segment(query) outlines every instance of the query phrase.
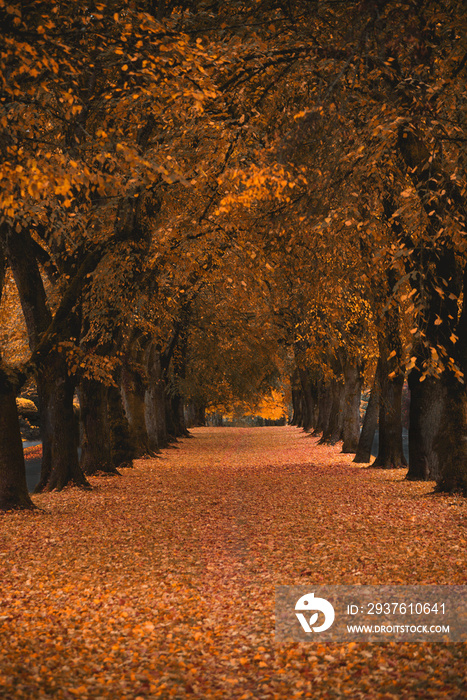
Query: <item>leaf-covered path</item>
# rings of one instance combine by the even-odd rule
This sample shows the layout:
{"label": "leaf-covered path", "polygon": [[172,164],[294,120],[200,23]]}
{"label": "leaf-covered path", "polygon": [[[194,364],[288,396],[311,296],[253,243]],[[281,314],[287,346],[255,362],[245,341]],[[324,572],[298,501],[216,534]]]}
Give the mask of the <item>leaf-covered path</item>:
{"label": "leaf-covered path", "polygon": [[433,484],[405,482],[403,471],[378,471],[351,465],[352,456],[339,454],[339,448],[320,447],[313,438],[292,427],[200,429],[156,459],[139,461],[119,478],[92,477],[93,492],[72,489],[33,497],[42,512],[8,513],[0,518],[0,697],[5,698],[57,699],[214,698],[462,698],[465,690],[465,645],[418,644],[278,645],[274,643],[274,584],[444,584],[465,583],[466,503],[461,497],[431,495]]}

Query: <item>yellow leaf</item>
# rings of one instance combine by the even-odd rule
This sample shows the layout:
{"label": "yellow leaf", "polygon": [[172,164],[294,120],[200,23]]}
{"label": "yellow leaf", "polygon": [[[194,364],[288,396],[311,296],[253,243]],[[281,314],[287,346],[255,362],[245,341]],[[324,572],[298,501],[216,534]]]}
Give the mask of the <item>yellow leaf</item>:
{"label": "yellow leaf", "polygon": [[69,180],[65,178],[65,179],[62,183],[58,184],[55,188],[55,194],[67,194],[71,187]]}

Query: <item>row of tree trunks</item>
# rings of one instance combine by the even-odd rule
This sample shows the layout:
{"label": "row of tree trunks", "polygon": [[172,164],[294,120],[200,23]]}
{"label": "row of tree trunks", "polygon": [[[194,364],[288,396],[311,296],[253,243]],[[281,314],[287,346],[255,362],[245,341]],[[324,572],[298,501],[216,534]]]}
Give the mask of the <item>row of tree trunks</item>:
{"label": "row of tree trunks", "polygon": [[[424,300],[420,308],[418,322],[424,329],[424,343],[421,338],[414,352],[416,363],[409,376],[411,399],[409,443],[409,479],[436,479],[438,490],[467,492],[467,440],[465,375],[467,368],[467,265],[464,257],[457,256],[453,243],[453,234],[445,222],[452,219],[457,234],[465,235],[466,218],[465,197],[456,180],[445,173],[442,151],[432,152],[425,142],[423,133],[415,129],[411,121],[400,123],[398,134],[398,149],[427,216],[426,241],[423,260],[414,252],[414,263],[417,274],[411,276],[414,291]],[[444,360],[432,372],[428,371],[433,359],[429,353]]]}
{"label": "row of tree trunks", "polygon": [[[168,392],[161,371],[160,353],[152,348],[148,365],[150,371],[145,383],[137,371],[122,371],[122,393],[117,386],[108,387],[94,379],[82,379],[78,391],[80,406],[80,430],[78,430],[73,401],[75,386],[67,371],[64,355],[58,352],[49,355],[48,369],[50,373],[42,372],[39,392],[43,454],[41,476],[35,491],[60,490],[69,484],[89,488],[86,476],[98,473],[118,474],[118,467],[130,466],[134,458],[155,452],[168,445],[171,438],[188,434],[184,421],[183,402],[180,395]],[[26,485],[25,468],[16,402],[16,385],[9,380],[11,373],[1,364],[0,369],[0,509],[33,507]],[[172,434],[167,433],[167,425],[172,426]],[[78,461],[78,446],[81,446],[81,457]]]}
{"label": "row of tree trunks", "polygon": [[96,380],[86,379],[81,380],[79,389],[81,428],[81,454],[80,467],[85,474],[93,474],[97,472],[118,473],[118,467],[129,466],[134,458],[156,454],[169,443],[167,428],[168,410],[167,393],[161,370],[160,353],[152,345],[148,349],[135,342],[130,360],[122,369],[119,375],[120,391],[115,387],[108,387]]}
{"label": "row of tree trunks", "polygon": [[320,444],[335,444],[339,441],[343,441],[342,451],[346,453],[353,453],[357,450],[360,433],[360,410],[362,379],[362,370],[357,364],[345,361],[341,379],[336,377],[321,385],[319,393],[319,409],[314,435],[321,434]]}
{"label": "row of tree trunks", "polygon": [[[69,484],[89,488],[85,474],[92,474],[98,471],[115,473],[120,464],[129,465],[138,452],[137,445],[123,410],[120,392],[91,379],[82,379],[79,388],[82,411],[82,425],[81,462],[78,457],[78,438],[73,403],[77,379],[71,376],[64,352],[60,352],[60,342],[74,342],[79,337],[83,326],[79,296],[86,286],[89,274],[106,253],[106,249],[98,250],[89,256],[88,264],[80,266],[75,274],[73,261],[56,256],[64,271],[75,275],[66,297],[67,304],[63,303],[53,317],[48,305],[47,296],[30,232],[24,229],[14,231],[4,223],[0,233],[2,282],[6,258],[14,278],[27,328],[29,344],[32,355],[38,394],[43,455],[41,476],[36,491],[59,490]],[[128,208],[116,218],[116,233],[118,240],[126,238],[140,239],[145,237],[138,223],[138,199],[135,206],[133,199]],[[5,411],[2,403],[2,420],[10,424],[13,415],[7,404],[11,401],[11,387],[5,388]],[[17,480],[17,501],[23,503],[23,480]],[[24,458],[20,465],[14,463],[11,469],[24,471]],[[15,450],[3,450],[2,455],[16,454]],[[133,401],[138,402],[138,392],[134,392]],[[11,497],[1,495],[0,499],[11,501]],[[135,411],[128,410],[133,418]],[[10,434],[5,431],[6,440]]]}
{"label": "row of tree trunks", "polygon": [[[467,404],[464,387],[456,378],[452,378],[450,387],[446,386],[445,378],[426,377],[421,381],[421,373],[417,368],[409,373],[410,404],[409,427],[409,467],[407,478],[411,480],[435,480],[440,488],[447,490],[462,490],[464,467],[464,444],[467,440]],[[348,396],[349,405],[353,406],[353,419],[349,421],[354,431],[354,439],[359,434],[359,438],[350,452],[356,451],[354,463],[370,463],[372,446],[379,421],[379,450],[372,467],[397,468],[407,466],[402,443],[402,395],[404,375],[401,371],[393,373],[396,367],[398,351],[392,362],[388,358],[397,343],[397,330],[389,348],[386,339],[380,343],[380,355],[361,432],[356,410],[360,402],[359,390],[349,391]],[[321,429],[323,434],[320,442],[334,442],[337,435],[342,439],[346,413],[345,406],[345,384],[334,379],[320,386],[318,406],[319,410],[315,434]],[[348,373],[347,387],[358,387],[357,372],[355,368]],[[299,391],[295,383],[294,416],[300,415]],[[453,425],[457,439],[453,440]],[[447,444],[451,452],[446,454]],[[292,423],[301,427],[299,421]]]}
{"label": "row of tree trunks", "polygon": [[316,427],[317,415],[317,389],[316,382],[314,382],[307,371],[300,366],[298,370],[301,389],[301,395],[303,403],[301,422],[300,426],[306,431],[312,430]]}
{"label": "row of tree trunks", "polygon": [[191,400],[185,408],[185,421],[187,428],[196,427],[201,427],[206,425],[206,409],[205,405],[195,400]]}
{"label": "row of tree trunks", "polygon": [[360,434],[360,407],[362,380],[361,368],[355,364],[347,363],[344,368],[342,379],[335,378],[325,381],[316,382],[305,368],[301,367],[296,369],[292,378],[292,393],[293,413],[291,424],[300,427],[316,436],[321,435],[321,443],[334,444],[342,439],[344,452],[355,452],[357,448]]}
{"label": "row of tree trunks", "polygon": [[156,454],[177,438],[189,435],[185,421],[184,400],[177,388],[177,380],[168,376],[168,367],[164,367],[163,357],[159,348],[153,342],[145,342],[145,339],[135,339],[133,346],[130,350],[129,361],[122,371],[121,387],[124,405],[137,455],[140,456]]}
{"label": "row of tree trunks", "polygon": [[371,451],[376,431],[379,422],[379,447],[377,456],[372,466],[383,468],[394,468],[407,466],[402,446],[402,394],[404,379],[403,373],[390,379],[387,364],[380,357],[361,430],[360,428],[360,408],[362,379],[360,368],[350,365],[345,372],[346,382],[335,379],[324,385],[320,394],[319,415],[317,428],[313,434],[318,435],[321,428],[320,444],[335,444],[339,441],[343,441],[342,453],[355,453],[354,463],[371,463]]}
{"label": "row of tree trunks", "polygon": [[291,424],[308,431],[316,429],[318,420],[319,392],[319,388],[318,384],[311,376],[307,369],[301,367],[297,367],[292,378],[292,404],[293,412]]}
{"label": "row of tree trunks", "polygon": [[354,463],[369,463],[371,459],[371,451],[376,431],[379,422],[379,452],[372,466],[384,468],[406,467],[402,444],[402,394],[404,379],[403,375],[389,379],[387,373],[384,380],[380,379],[379,370],[375,377],[363,423],[360,430],[360,410],[362,379],[360,369],[349,365],[345,374],[346,382],[334,379],[322,384],[319,399],[319,408],[317,424],[313,434],[317,436],[321,435],[320,444],[334,444],[343,441],[342,453],[355,453]]}

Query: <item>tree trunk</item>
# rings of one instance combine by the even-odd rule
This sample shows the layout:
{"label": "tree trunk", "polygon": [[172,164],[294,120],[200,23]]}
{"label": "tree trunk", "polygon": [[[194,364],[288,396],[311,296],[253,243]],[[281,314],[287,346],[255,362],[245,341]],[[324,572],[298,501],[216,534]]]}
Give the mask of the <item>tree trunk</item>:
{"label": "tree trunk", "polygon": [[187,428],[194,427],[201,427],[206,425],[205,411],[205,407],[201,404],[195,400],[189,402],[185,409],[185,421]]}
{"label": "tree trunk", "polygon": [[344,369],[344,406],[342,436],[343,442],[342,453],[355,453],[358,447],[360,434],[360,416],[361,386],[362,380],[360,367],[354,364],[347,364]]}
{"label": "tree trunk", "polygon": [[440,379],[432,377],[427,377],[421,382],[419,368],[414,368],[409,374],[408,380],[410,392],[409,427],[409,468],[406,478],[410,480],[436,480],[440,475],[440,463],[438,454],[435,448],[435,441],[438,434],[446,396]]}
{"label": "tree trunk", "polygon": [[465,262],[463,274],[463,292],[464,296],[462,309],[456,330],[458,338],[453,349],[453,357],[457,360],[457,364],[464,376],[464,383],[459,382],[459,377],[445,370],[443,378],[446,391],[439,436],[435,446],[441,466],[440,475],[436,478],[437,482],[436,490],[444,492],[460,492],[467,496],[467,391],[465,382],[467,374],[467,266]]}
{"label": "tree trunk", "polygon": [[198,427],[202,427],[206,426],[206,409],[205,405],[197,402],[194,403],[195,415],[194,426]]}
{"label": "tree trunk", "polygon": [[371,467],[390,469],[406,467],[407,463],[403,452],[402,433],[402,391],[404,380],[403,375],[399,375],[393,380],[386,378],[383,373],[381,380],[381,391],[379,417],[379,443],[378,454]]}
{"label": "tree trunk", "polygon": [[[459,255],[454,246],[449,221],[450,217],[462,226],[465,221],[465,196],[458,182],[446,172],[442,151],[433,152],[424,141],[422,133],[408,120],[399,125],[398,146],[428,219],[426,231],[428,245],[413,247],[413,257],[423,275],[410,277],[415,280],[414,289],[420,292],[425,304],[420,313],[419,327],[424,329],[424,341],[433,355],[444,359],[440,377],[424,377],[430,366],[431,358],[419,347],[415,353],[416,365],[409,377],[411,396],[409,438],[409,472],[407,477],[411,479],[436,479],[438,490],[467,492],[467,455],[465,390],[458,380],[462,375],[465,382],[467,366],[467,266],[464,255]],[[459,317],[459,299],[463,296],[462,310]],[[446,366],[447,357],[457,368]]]}
{"label": "tree trunk", "polygon": [[186,362],[188,343],[188,323],[191,312],[191,304],[188,303],[181,317],[180,331],[177,345],[174,350],[172,357],[172,367],[173,373],[172,380],[168,380],[170,398],[169,407],[171,414],[171,422],[175,437],[189,437],[190,434],[186,426],[184,414],[184,398],[180,389],[180,380],[183,381],[186,376]]}
{"label": "tree trunk", "polygon": [[[404,381],[404,374],[400,366],[401,348],[397,322],[393,327],[390,334],[380,341],[380,394],[379,417],[379,440],[378,455],[371,466],[377,468],[390,469],[406,467],[407,463],[403,452],[402,431],[402,392]],[[396,352],[394,356],[388,359],[391,352]]]}
{"label": "tree trunk", "polygon": [[301,394],[303,406],[303,412],[301,424],[301,427],[306,431],[312,430],[316,425],[316,390],[310,377],[306,369],[298,368],[301,387]]}
{"label": "tree trunk", "polygon": [[[16,383],[15,378],[3,362],[0,354],[0,510],[21,509],[32,509],[36,507],[31,500],[27,488],[24,457],[16,401]],[[5,272],[6,229],[3,225],[0,229],[0,302],[2,295]]]}
{"label": "tree trunk", "polygon": [[[402,344],[400,330],[399,308],[392,304],[390,298],[386,297],[387,304],[381,315],[381,327],[378,333],[380,384],[379,428],[379,441],[378,454],[371,467],[377,468],[392,469],[408,466],[403,451],[402,432],[402,392],[405,375],[402,360]],[[393,291],[395,284],[394,271],[389,270],[387,276],[389,289]]]}
{"label": "tree trunk", "polygon": [[136,447],[136,451],[138,456],[150,454],[149,439],[146,426],[145,413],[145,389],[143,381],[139,373],[135,370],[125,367],[122,369],[121,384],[121,388],[124,407],[130,427],[133,441]]}
{"label": "tree trunk", "polygon": [[212,414],[211,421],[212,419],[212,425],[216,427],[221,427],[224,425],[223,420],[223,415],[220,413],[216,412]]}
{"label": "tree trunk", "polygon": [[108,416],[112,461],[114,468],[127,467],[131,467],[133,459],[135,459],[137,455],[136,447],[132,440],[130,427],[126,416],[120,391],[118,387],[114,386],[110,386],[107,391]]}
{"label": "tree trunk", "polygon": [[74,485],[86,488],[91,488],[79,466],[78,455],[78,442],[73,402],[74,392],[74,380],[68,374],[65,360],[60,353],[54,352],[49,354],[46,365],[41,371],[37,381],[41,413],[41,430],[44,437],[41,476],[39,483],[35,489],[36,493],[43,491],[60,490],[69,485]]}
{"label": "tree trunk", "polygon": [[434,445],[441,468],[435,477],[437,482],[436,490],[442,492],[460,492],[467,496],[467,394],[465,385],[461,384],[455,376],[444,377],[444,402],[439,434]]}
{"label": "tree trunk", "polygon": [[292,405],[293,411],[292,418],[290,424],[295,426],[299,426],[301,419],[302,410],[301,405],[301,389],[299,377],[298,369],[296,368],[293,373],[291,379]]}
{"label": "tree trunk", "polygon": [[378,422],[380,397],[380,382],[379,378],[380,370],[380,363],[378,362],[374,380],[365,414],[356,454],[353,462],[358,463],[369,463],[371,460],[371,451]]}
{"label": "tree trunk", "polygon": [[315,436],[327,434],[331,415],[332,403],[332,393],[331,382],[322,381],[319,388],[318,399],[318,415],[316,427],[312,434]]}
{"label": "tree trunk", "polygon": [[174,407],[177,413],[178,423],[178,428],[180,432],[180,436],[189,437],[191,436],[187,428],[185,418],[184,397],[179,393],[176,400],[176,406]]}
{"label": "tree trunk", "polygon": [[153,345],[149,348],[147,364],[148,376],[148,385],[145,396],[146,418],[146,424],[150,449],[155,452],[167,447],[169,442],[167,431],[165,393],[165,383],[162,374],[161,356],[159,350]]}
{"label": "tree trunk", "polygon": [[345,398],[344,391],[344,386],[342,382],[334,378],[331,382],[331,392],[332,400],[328,426],[321,439],[319,444],[329,444],[333,445],[342,439],[343,420],[344,412],[344,402]]}
{"label": "tree trunk", "polygon": [[303,400],[302,393],[300,388],[296,388],[292,390],[293,412],[292,420],[291,424],[298,427],[303,427]]}
{"label": "tree trunk", "polygon": [[[35,491],[61,489],[69,483],[89,487],[78,463],[75,421],[73,411],[74,382],[69,376],[65,360],[55,349],[46,354],[37,370],[37,383],[41,417],[41,435],[43,446],[41,477]],[[48,307],[46,295],[30,236],[24,228],[20,233],[10,232],[7,241],[8,258],[18,291],[20,301],[28,332],[29,345],[32,351],[36,349],[51,323],[52,316]],[[76,327],[76,317],[71,313],[65,326],[68,333]]]}
{"label": "tree trunk", "polygon": [[179,392],[172,387],[166,394],[166,410],[167,428],[169,436],[174,439],[181,437],[189,437],[189,432],[186,427],[184,417],[183,400]]}
{"label": "tree trunk", "polygon": [[15,390],[9,379],[7,368],[3,364],[0,357],[0,510],[25,509],[32,509],[36,508],[29,495],[26,480],[24,457],[19,423],[16,405]]}
{"label": "tree trunk", "polygon": [[84,473],[89,475],[98,472],[104,472],[110,474],[119,474],[112,461],[110,431],[107,407],[107,387],[100,382],[90,379],[83,379],[80,384],[79,394],[80,406],[80,417],[82,429],[81,451],[80,466]]}
{"label": "tree trunk", "polygon": [[169,440],[167,426],[166,403],[165,398],[165,382],[161,376],[154,387],[154,396],[156,417],[157,435],[158,444],[161,449],[165,447],[169,444]]}
{"label": "tree trunk", "polygon": [[159,436],[159,430],[157,410],[157,388],[150,384],[145,394],[145,417],[149,448],[154,454],[160,452],[161,448],[167,446],[160,443]]}

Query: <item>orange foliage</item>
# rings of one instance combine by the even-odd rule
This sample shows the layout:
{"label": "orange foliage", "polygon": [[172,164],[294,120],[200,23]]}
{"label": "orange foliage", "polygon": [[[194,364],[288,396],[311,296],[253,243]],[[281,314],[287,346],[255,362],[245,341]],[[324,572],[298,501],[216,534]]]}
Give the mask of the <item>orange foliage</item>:
{"label": "orange foliage", "polygon": [[287,415],[287,407],[284,394],[273,389],[270,396],[266,396],[261,399],[257,408],[252,407],[250,411],[246,412],[246,415],[260,416],[265,419],[273,420],[277,420]]}

